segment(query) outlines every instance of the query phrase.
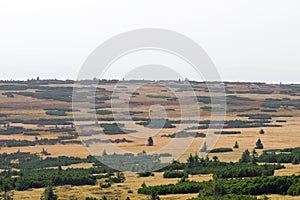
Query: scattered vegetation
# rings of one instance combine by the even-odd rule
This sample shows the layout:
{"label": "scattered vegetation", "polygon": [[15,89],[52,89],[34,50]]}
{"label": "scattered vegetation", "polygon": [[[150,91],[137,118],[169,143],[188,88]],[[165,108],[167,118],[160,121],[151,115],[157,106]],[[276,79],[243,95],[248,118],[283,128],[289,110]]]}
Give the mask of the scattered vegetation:
{"label": "scattered vegetation", "polygon": [[124,129],[124,124],[116,123],[106,124],[102,123],[99,125],[103,128],[103,132],[106,134],[112,135],[115,134],[125,134],[135,132],[134,130],[130,130]]}
{"label": "scattered vegetation", "polygon": [[171,98],[173,97],[161,95],[147,95],[148,98],[155,98],[166,99]]}
{"label": "scattered vegetation", "polygon": [[[172,125],[172,123],[167,119],[146,119],[146,121],[141,122],[137,122],[137,124],[142,125],[148,128],[154,128],[152,129],[161,128],[174,128],[177,126]],[[163,122],[165,123],[162,123]]]}
{"label": "scattered vegetation", "polygon": [[205,138],[206,136],[206,134],[197,132],[189,132],[185,131],[181,131],[173,134],[167,134],[160,136],[163,137],[178,138],[194,137],[196,137]]}

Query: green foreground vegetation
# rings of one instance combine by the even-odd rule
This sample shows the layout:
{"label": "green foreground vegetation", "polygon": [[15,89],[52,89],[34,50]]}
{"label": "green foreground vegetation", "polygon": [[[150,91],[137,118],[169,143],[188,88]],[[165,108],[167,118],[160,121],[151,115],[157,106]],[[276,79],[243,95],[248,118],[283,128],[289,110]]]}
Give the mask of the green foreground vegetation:
{"label": "green foreground vegetation", "polygon": [[[300,176],[273,176],[275,171],[285,168],[282,164],[258,164],[261,160],[266,161],[266,155],[270,155],[274,156],[273,152],[281,152],[274,155],[279,157],[284,155],[289,158],[290,155],[298,157],[300,153],[299,148],[288,148],[290,149],[272,150],[265,151],[260,157],[254,150],[250,153],[247,149],[243,154],[239,162],[220,162],[217,156],[201,158],[197,154],[190,155],[186,163],[180,163],[175,161],[158,171],[163,172],[163,178],[177,178],[180,180],[175,184],[149,186],[143,184],[137,193],[153,196],[157,199],[159,195],[174,194],[178,194],[199,193],[199,196],[192,200],[213,199],[240,199],[258,199],[254,196],[269,194],[289,195],[296,196],[300,195]],[[100,178],[105,180],[98,186],[103,189],[111,187],[112,184],[123,182],[127,179],[124,174],[108,167],[102,164],[98,159],[106,159],[110,160],[119,159],[127,160],[155,158],[159,164],[159,156],[147,155],[145,151],[137,155],[119,155],[115,154],[109,155],[103,151],[103,156],[99,157],[88,156],[87,158],[68,157],[64,156],[53,158],[48,157],[43,159],[37,154],[33,154],[18,151],[18,152],[9,154],[5,153],[0,155],[1,160],[0,167],[2,170],[0,178],[0,187],[3,194],[7,194],[11,190],[17,190],[21,191],[33,188],[45,188],[44,196],[53,193],[52,187],[66,185],[76,186],[85,185],[95,185]],[[201,182],[190,181],[188,176],[196,174],[213,174],[213,180]],[[62,169],[62,166],[66,166],[79,163],[91,163],[95,166],[88,168],[72,168]],[[138,176],[143,177],[153,176],[154,174],[150,172],[140,172]]]}

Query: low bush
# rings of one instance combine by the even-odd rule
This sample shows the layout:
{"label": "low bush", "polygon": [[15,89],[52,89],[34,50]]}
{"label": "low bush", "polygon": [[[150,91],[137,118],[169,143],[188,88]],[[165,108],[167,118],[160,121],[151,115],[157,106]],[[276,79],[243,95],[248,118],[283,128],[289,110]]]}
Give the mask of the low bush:
{"label": "low bush", "polygon": [[222,153],[227,152],[231,152],[234,150],[231,148],[217,148],[210,150],[210,153]]}
{"label": "low bush", "polygon": [[163,175],[164,178],[182,178],[187,176],[187,174],[183,171],[165,171]]}
{"label": "low bush", "polygon": [[217,131],[213,133],[218,134],[225,135],[230,134],[241,134],[241,131]]}

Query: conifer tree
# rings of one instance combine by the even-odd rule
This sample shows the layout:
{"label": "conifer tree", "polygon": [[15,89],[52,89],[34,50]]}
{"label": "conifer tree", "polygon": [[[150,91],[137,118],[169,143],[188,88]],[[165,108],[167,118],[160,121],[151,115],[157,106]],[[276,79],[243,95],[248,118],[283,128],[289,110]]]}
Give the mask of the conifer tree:
{"label": "conifer tree", "polygon": [[54,194],[52,186],[48,186],[45,190],[41,197],[41,200],[57,200],[58,198],[56,194]]}
{"label": "conifer tree", "polygon": [[153,146],[154,144],[153,138],[151,137],[148,138],[148,142],[147,146]]}
{"label": "conifer tree", "polygon": [[251,160],[250,153],[248,149],[246,149],[243,153],[241,159],[240,158],[239,162],[244,163],[249,163]]}
{"label": "conifer tree", "polygon": [[233,148],[239,148],[239,145],[237,141],[236,141]]}
{"label": "conifer tree", "polygon": [[264,147],[260,139],[258,139],[256,143],[256,147],[254,148],[259,149],[263,149]]}

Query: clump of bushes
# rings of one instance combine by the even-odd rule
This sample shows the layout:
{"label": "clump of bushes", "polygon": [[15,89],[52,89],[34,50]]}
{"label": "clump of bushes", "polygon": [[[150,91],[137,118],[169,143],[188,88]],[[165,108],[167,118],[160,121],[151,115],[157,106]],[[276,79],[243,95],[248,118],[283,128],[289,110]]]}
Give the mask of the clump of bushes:
{"label": "clump of bushes", "polygon": [[234,150],[231,148],[217,148],[210,150],[210,153],[222,153],[227,152],[231,152]]}
{"label": "clump of bushes", "polygon": [[[154,128],[152,129],[159,128],[173,128],[177,127],[175,126],[167,119],[146,119],[146,121],[138,122],[136,124],[142,125],[148,128]],[[164,121],[164,124],[162,124],[162,121]]]}
{"label": "clump of bushes", "polygon": [[45,112],[47,115],[58,116],[67,116],[66,112],[62,110],[48,110]]}
{"label": "clump of bushes", "polygon": [[155,175],[151,172],[142,172],[137,174],[139,175],[137,176],[142,177],[146,177],[153,176]]}
{"label": "clump of bushes", "polygon": [[170,96],[158,95],[147,95],[148,98],[156,98],[165,99],[172,98]]}
{"label": "clump of bushes", "polygon": [[164,178],[180,178],[187,177],[187,173],[183,171],[165,171],[163,175]]}
{"label": "clump of bushes", "polygon": [[241,131],[217,131],[213,133],[218,134],[225,135],[232,134],[241,134]]}

